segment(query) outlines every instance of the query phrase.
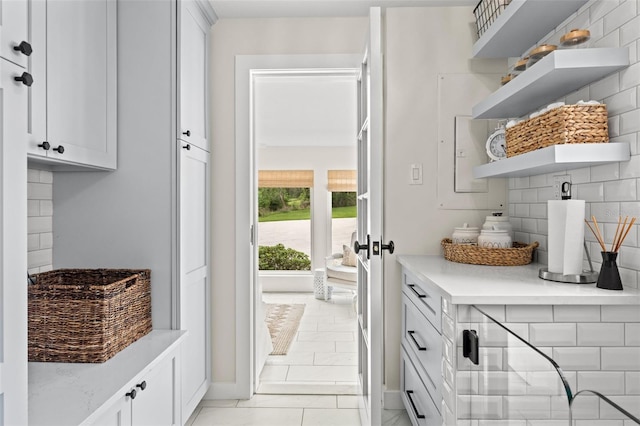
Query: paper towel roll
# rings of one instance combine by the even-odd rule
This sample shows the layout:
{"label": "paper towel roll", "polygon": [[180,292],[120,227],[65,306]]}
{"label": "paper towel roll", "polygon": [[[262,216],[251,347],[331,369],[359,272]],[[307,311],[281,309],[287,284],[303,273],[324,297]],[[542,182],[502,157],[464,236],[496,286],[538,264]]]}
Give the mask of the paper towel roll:
{"label": "paper towel roll", "polygon": [[578,274],[582,273],[583,255],[585,200],[548,200],[548,271],[555,273],[562,273],[563,275]]}

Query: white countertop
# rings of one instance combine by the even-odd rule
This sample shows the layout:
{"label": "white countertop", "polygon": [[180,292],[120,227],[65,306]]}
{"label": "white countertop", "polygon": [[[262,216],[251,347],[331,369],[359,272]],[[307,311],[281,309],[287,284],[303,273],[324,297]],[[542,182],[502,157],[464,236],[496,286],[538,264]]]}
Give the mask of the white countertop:
{"label": "white countertop", "polygon": [[30,362],[28,367],[29,381],[29,405],[28,409],[29,425],[78,425],[88,420],[91,415],[104,406],[109,406],[128,391],[127,385],[146,368],[160,359],[162,355],[176,346],[186,332],[177,330],[155,330],[132,344],[104,363],[56,363]]}
{"label": "white countertop", "polygon": [[441,256],[411,255],[398,255],[396,260],[420,279],[430,282],[440,289],[441,293],[454,304],[481,304],[488,305],[495,304],[504,305],[509,304],[532,305],[551,304],[590,305],[640,305],[640,290],[633,288],[626,288],[622,291],[605,290],[597,288],[595,284],[568,284],[549,281],[538,278],[538,270],[545,265],[533,264],[522,266],[490,266],[463,264],[448,261]]}

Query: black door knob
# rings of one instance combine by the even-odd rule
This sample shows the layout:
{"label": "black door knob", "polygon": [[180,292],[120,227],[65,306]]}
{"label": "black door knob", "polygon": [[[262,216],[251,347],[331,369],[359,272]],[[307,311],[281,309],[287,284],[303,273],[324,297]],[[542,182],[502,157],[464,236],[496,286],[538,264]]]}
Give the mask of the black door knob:
{"label": "black door knob", "polygon": [[50,149],[50,143],[46,141],[45,140],[42,144],[38,144],[38,147],[40,147],[46,151]]}
{"label": "black door knob", "polygon": [[30,56],[32,52],[32,48],[30,44],[26,41],[22,41],[19,45],[13,47],[14,51],[18,51],[26,56]]}
{"label": "black door knob", "polygon": [[125,396],[129,396],[132,400],[136,398],[137,392],[135,389],[132,389],[131,391],[125,394]]}
{"label": "black door knob", "polygon": [[393,254],[395,249],[395,246],[393,241],[390,241],[389,244],[382,244],[381,246],[382,250],[388,250],[390,254]]}
{"label": "black door knob", "polygon": [[146,381],[142,381],[142,382],[136,385],[136,387],[141,389],[143,391],[146,389],[147,385]]}
{"label": "black door knob", "polygon": [[14,80],[20,82],[29,87],[33,84],[33,78],[29,73],[25,72],[23,72],[21,76],[18,76],[14,77]]}
{"label": "black door knob", "polygon": [[181,148],[185,149],[189,151],[190,149],[191,151],[191,145],[189,144],[187,144]]}
{"label": "black door knob", "polygon": [[361,244],[357,241],[355,241],[354,246],[354,250],[356,254],[360,252],[360,250],[366,250],[366,255],[367,259],[370,259],[370,245],[371,247],[370,241],[370,237],[371,236],[367,235],[367,240],[366,244]]}
{"label": "black door knob", "polygon": [[63,146],[61,145],[57,146],[59,147],[53,148],[53,151],[57,151],[59,154],[63,154],[65,150]]}
{"label": "black door knob", "polygon": [[191,134],[190,130],[188,130],[182,133],[182,134],[187,136],[190,137],[191,135]]}

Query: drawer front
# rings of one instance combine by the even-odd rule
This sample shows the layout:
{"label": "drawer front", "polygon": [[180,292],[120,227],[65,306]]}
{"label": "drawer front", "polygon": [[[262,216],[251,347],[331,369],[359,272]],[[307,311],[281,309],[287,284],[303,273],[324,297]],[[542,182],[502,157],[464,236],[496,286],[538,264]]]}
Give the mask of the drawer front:
{"label": "drawer front", "polygon": [[402,329],[403,333],[402,342],[407,352],[413,361],[423,380],[425,386],[429,391],[435,401],[439,403],[441,398],[442,386],[441,361],[443,357],[442,344],[442,337],[433,327],[407,297],[403,295],[402,304]]}
{"label": "drawer front", "polygon": [[424,426],[441,426],[442,422],[440,414],[423,383],[422,382],[406,351],[402,349],[401,368],[401,389],[402,399],[408,414],[411,419],[413,425]]}
{"label": "drawer front", "polygon": [[441,296],[434,290],[432,286],[416,278],[410,271],[403,269],[403,291],[435,328],[439,333],[441,330]]}

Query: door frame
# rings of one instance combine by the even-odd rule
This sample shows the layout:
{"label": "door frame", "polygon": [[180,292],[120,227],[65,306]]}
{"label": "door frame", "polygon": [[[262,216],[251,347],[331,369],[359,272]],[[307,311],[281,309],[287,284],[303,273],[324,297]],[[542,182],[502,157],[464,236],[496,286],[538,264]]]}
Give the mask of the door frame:
{"label": "door frame", "polygon": [[254,316],[255,310],[255,286],[252,262],[253,247],[251,243],[251,226],[254,222],[252,215],[252,188],[255,181],[254,164],[255,147],[253,147],[251,121],[251,70],[318,69],[359,69],[362,58],[361,53],[351,54],[285,55],[237,55],[235,62],[235,284],[235,336],[235,383],[220,389],[220,394],[228,398],[250,399],[254,392],[256,371],[254,358],[255,346]]}

